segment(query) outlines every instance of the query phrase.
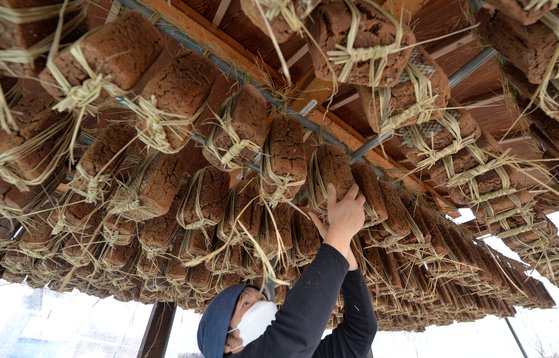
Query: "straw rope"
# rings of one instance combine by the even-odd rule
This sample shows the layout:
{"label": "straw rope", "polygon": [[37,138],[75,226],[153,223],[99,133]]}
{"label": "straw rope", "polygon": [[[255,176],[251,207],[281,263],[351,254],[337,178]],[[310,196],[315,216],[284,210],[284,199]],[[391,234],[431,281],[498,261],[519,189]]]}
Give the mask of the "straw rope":
{"label": "straw rope", "polygon": [[[212,227],[220,224],[204,216],[200,202],[202,189],[203,180],[207,169],[207,167],[196,172],[191,180],[186,194],[181,201],[176,218],[180,226],[187,230],[191,230],[202,229],[206,227]],[[194,200],[195,205],[194,206],[196,215],[199,220],[188,223],[185,221],[183,213],[191,200]],[[204,231],[205,236],[207,236],[205,229]]]}
{"label": "straw rope", "polygon": [[[64,158],[69,144],[71,140],[71,125],[73,122],[73,118],[72,114],[68,114],[44,131],[16,147],[10,149],[0,154],[0,178],[6,182],[16,186],[21,191],[29,191],[28,186],[33,186],[42,184],[53,172],[58,166],[59,161]],[[20,161],[24,161],[27,156],[32,155],[43,147],[45,143],[56,138],[48,154],[43,157],[36,167],[31,169],[32,171],[48,162],[41,174],[32,179],[25,179],[25,177],[29,177],[31,173],[14,169],[11,167],[11,163],[16,163]]]}
{"label": "straw rope", "polygon": [[540,10],[544,7],[548,5],[550,10],[551,10],[557,7],[559,3],[559,0],[531,0],[528,4],[524,6],[524,10],[527,11],[536,10]]}
{"label": "straw rope", "polygon": [[412,56],[405,68],[400,80],[399,85],[409,81],[413,85],[416,103],[394,115],[391,114],[393,110],[390,105],[392,100],[391,92],[391,88],[377,88],[379,95],[380,104],[381,132],[386,132],[391,131],[402,126],[402,123],[410,118],[417,116],[416,124],[421,124],[430,120],[438,95],[433,93],[431,80],[427,77],[435,72],[434,68],[421,62],[420,58],[421,54],[417,48],[412,49]]}
{"label": "straw rope", "polygon": [[1,85],[0,88],[0,129],[4,130],[7,134],[12,134],[12,131],[18,131],[18,126],[11,112],[10,107],[14,104],[21,98],[21,94],[20,81],[18,80],[16,84],[8,90],[5,94]]}
{"label": "straw rope", "polygon": [[[206,140],[205,147],[213,156],[219,160],[223,167],[231,170],[238,169],[242,169],[243,165],[236,163],[241,153],[246,149],[247,149],[257,154],[261,152],[261,147],[255,143],[248,139],[241,139],[233,126],[231,112],[235,104],[238,94],[227,99],[223,106],[221,113],[221,116],[215,114],[215,117],[218,122],[212,126],[209,134]],[[215,137],[218,127],[226,133],[231,140],[233,145],[228,149],[218,148],[214,142]]]}
{"label": "straw rope", "polygon": [[96,73],[91,67],[83,52],[82,45],[83,40],[100,29],[91,31],[70,46],[69,51],[70,55],[76,60],[78,65],[84,70],[88,78],[79,85],[72,86],[59,68],[55,65],[55,59],[58,54],[63,26],[63,15],[69,0],[65,1],[60,11],[61,13],[57,28],[47,60],[47,68],[65,97],[52,108],[61,112],[66,111],[78,110],[78,115],[73,126],[73,133],[70,145],[70,162],[74,162],[74,156],[73,149],[76,143],[82,120],[87,115],[96,115],[100,109],[105,103],[97,103],[104,90],[109,96],[104,102],[112,101],[113,97],[122,96],[127,93],[111,82],[113,76]]}
{"label": "straw rope", "polygon": [[[19,25],[24,24],[41,21],[53,18],[58,17],[63,4],[52,4],[52,5],[48,5],[29,8],[11,8],[4,6],[0,6],[0,20]],[[82,6],[86,3],[82,0],[76,0],[68,2],[65,13],[74,12],[82,9]]]}
{"label": "straw rope", "polygon": [[[142,130],[136,125],[140,140],[150,147],[167,154],[173,154],[178,152],[185,147],[192,133],[190,126],[196,120],[206,107],[206,102],[192,115],[179,114],[166,112],[157,108],[157,99],[153,94],[149,100],[140,96],[138,99],[138,104],[131,102],[127,103],[128,108],[138,115],[146,124],[146,128]],[[182,142],[180,146],[173,148],[169,142],[166,128],[170,130],[175,136],[179,137]]]}
{"label": "straw rope", "polygon": [[[290,174],[283,176],[275,173],[272,168],[270,146],[269,142],[267,139],[262,150],[262,154],[263,158],[261,162],[260,191],[261,198],[273,209],[274,208],[281,203],[290,203],[293,198],[292,196],[288,195],[288,191],[292,188],[299,188],[305,184],[306,178],[299,180],[295,180]],[[274,191],[271,193],[267,191],[267,186],[274,187]]]}
{"label": "straw rope", "polygon": [[[11,69],[10,64],[16,64],[29,65],[33,70],[34,61],[41,56],[49,52],[55,43],[57,47],[61,38],[64,38],[80,26],[86,18],[86,8],[84,0],[78,0],[70,1],[66,0],[63,5],[57,4],[58,10],[56,15],[59,16],[59,23],[56,31],[52,34],[42,39],[27,49],[14,47],[9,49],[4,49],[0,50],[0,69],[14,76],[18,75]],[[66,13],[78,11],[80,11],[77,15],[67,22],[63,24],[63,18]],[[53,8],[44,14],[48,18],[57,17],[52,15]],[[28,10],[33,11],[41,8],[29,8],[25,9],[11,9],[12,11],[19,10],[24,11]]]}
{"label": "straw rope", "polygon": [[316,5],[313,6],[312,1],[303,1],[300,3],[304,6],[304,10],[302,14],[298,16],[295,6],[295,2],[290,0],[255,0],[261,6],[267,20],[271,22],[280,16],[285,22],[291,31],[301,33],[304,23],[302,20],[306,18],[312,11]]}
{"label": "straw rope", "polygon": [[327,51],[328,60],[337,65],[344,65],[337,80],[345,83],[348,79],[355,63],[370,61],[369,82],[369,87],[377,87],[379,84],[385,69],[388,63],[388,56],[399,51],[401,43],[403,39],[403,29],[401,24],[384,9],[372,1],[368,0],[362,0],[367,4],[373,7],[392,23],[396,30],[394,43],[383,46],[375,46],[367,48],[354,48],[354,44],[356,40],[359,29],[361,15],[357,7],[352,0],[344,0],[351,13],[351,24],[346,40],[348,45],[344,46],[340,44],[335,45],[336,50]]}

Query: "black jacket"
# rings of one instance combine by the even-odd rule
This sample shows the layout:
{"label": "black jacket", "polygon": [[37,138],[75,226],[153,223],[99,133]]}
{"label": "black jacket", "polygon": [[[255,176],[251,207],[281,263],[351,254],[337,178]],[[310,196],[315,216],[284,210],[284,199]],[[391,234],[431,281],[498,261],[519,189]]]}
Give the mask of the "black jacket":
{"label": "black jacket", "polygon": [[[314,357],[318,358],[335,357],[365,357],[372,344],[377,328],[377,324],[369,293],[360,270],[348,271],[348,262],[337,250],[327,244],[323,244],[314,260],[287,295],[285,302],[276,315],[276,320],[268,327],[263,335],[246,346],[241,352],[230,357],[237,358],[292,358]],[[344,321],[329,335],[322,340],[321,338],[337,299],[340,289],[344,300]]]}

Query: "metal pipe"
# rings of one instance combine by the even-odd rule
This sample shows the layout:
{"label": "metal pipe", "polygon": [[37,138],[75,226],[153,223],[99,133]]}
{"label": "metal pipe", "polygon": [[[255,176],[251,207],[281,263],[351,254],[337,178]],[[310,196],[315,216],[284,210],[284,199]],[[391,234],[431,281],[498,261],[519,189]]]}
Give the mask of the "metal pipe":
{"label": "metal pipe", "polygon": [[518,337],[509,320],[508,317],[505,317],[506,324],[507,324],[521,352],[524,358],[528,358],[528,356],[526,352],[523,347],[523,346]]}
{"label": "metal pipe", "polygon": [[352,164],[363,157],[365,154],[382,143],[388,139],[393,135],[393,131],[389,131],[375,136],[368,141],[354,152],[350,157],[349,163]]}
{"label": "metal pipe", "polygon": [[455,88],[459,84],[463,81],[482,66],[497,54],[496,50],[492,47],[488,47],[483,50],[475,57],[470,61],[462,67],[449,78],[449,84],[451,89]]}

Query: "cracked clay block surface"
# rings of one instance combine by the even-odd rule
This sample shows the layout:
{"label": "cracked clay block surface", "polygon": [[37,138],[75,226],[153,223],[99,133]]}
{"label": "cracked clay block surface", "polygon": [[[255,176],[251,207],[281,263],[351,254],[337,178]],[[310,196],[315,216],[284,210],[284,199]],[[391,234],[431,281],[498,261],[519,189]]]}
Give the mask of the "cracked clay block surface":
{"label": "cracked clay block surface", "polygon": [[[330,144],[322,144],[316,149],[315,154],[319,169],[320,175],[326,189],[329,182],[335,185],[338,200],[343,199],[349,189],[353,186],[354,181],[349,163],[349,157],[343,148]],[[318,183],[318,173],[315,173],[315,182],[310,182],[313,178],[309,178],[308,185],[313,185],[316,198],[316,205],[320,207],[326,207],[327,197],[323,195],[322,191]]]}
{"label": "cracked clay block surface", "polygon": [[189,148],[187,147],[176,154],[168,155],[161,154],[151,164],[146,173],[139,190],[138,197],[147,210],[157,216],[162,216],[168,212],[174,197],[178,192],[182,178],[187,168],[190,159],[188,154],[185,150]]}
{"label": "cracked clay block surface", "polygon": [[[460,108],[456,109],[448,110],[451,115],[457,120],[461,137],[466,138],[473,135],[476,140],[481,136],[481,128],[479,125],[467,110]],[[442,126],[437,131],[430,131],[422,130],[423,137],[427,145],[431,148],[438,151],[443,149],[450,145],[456,138],[446,127]],[[402,151],[408,160],[416,167],[420,161],[426,157],[404,137],[401,146]],[[455,108],[462,105],[450,98],[449,105]],[[430,122],[418,125],[421,128],[428,128],[431,126]]]}
{"label": "cracked clay block surface", "polygon": [[[451,156],[455,174],[464,172],[482,164],[474,158],[469,150],[466,148]],[[483,130],[481,136],[474,145],[479,148],[488,155],[487,161],[490,161],[494,156],[498,156],[503,151],[502,147],[490,134]],[[443,161],[440,160],[428,170],[430,177],[434,180],[437,185],[445,185],[449,179]]]}
{"label": "cracked clay block surface", "polygon": [[[305,152],[303,140],[304,131],[302,126],[293,116],[279,115],[272,122],[267,138],[269,150],[271,171],[278,176],[289,176],[295,182],[305,180],[307,173],[307,161],[305,158]],[[273,194],[277,186],[264,176],[263,181],[266,192]],[[286,192],[286,198],[293,198],[300,188],[300,186],[292,186]]]}
{"label": "cracked clay block surface", "polygon": [[13,233],[12,227],[9,220],[8,219],[0,218],[0,246],[12,238],[12,231]]}
{"label": "cracked clay block surface", "polygon": [[[351,12],[344,2],[336,2],[332,3],[319,5],[313,12],[306,24],[311,36],[319,43],[320,49],[309,43],[309,51],[312,57],[316,76],[324,80],[331,81],[332,77],[323,54],[335,49],[336,43],[346,47],[346,38],[351,24]],[[379,45],[391,45],[394,41],[396,30],[393,24],[375,9],[363,2],[355,2],[361,14],[361,21],[355,43],[354,48],[367,48]],[[411,48],[388,55],[388,63],[381,78],[379,86],[384,87],[392,87],[396,84],[411,54]],[[369,85],[370,61],[355,63],[347,82],[365,86]],[[406,46],[415,43],[415,37],[409,28],[404,25],[404,33],[401,46]],[[344,66],[331,64],[338,76]]]}
{"label": "cracked clay block surface", "polygon": [[33,186],[29,186],[29,191],[23,192],[19,191],[16,187],[0,179],[0,205],[5,205],[17,209],[22,209],[36,196],[42,194],[44,189],[41,185]]}
{"label": "cracked clay block surface", "polygon": [[[404,237],[410,234],[411,230],[405,214],[406,209],[399,198],[398,189],[392,184],[383,180],[378,181],[382,193],[384,202],[388,215],[386,222],[386,225],[400,237]],[[375,226],[375,228],[379,228],[379,226]]]}
{"label": "cracked clay block surface", "polygon": [[299,212],[295,211],[292,218],[294,247],[295,245],[297,247],[300,254],[307,257],[316,255],[321,245],[320,235],[316,227],[312,221],[308,219]]}
{"label": "cracked clay block surface", "polygon": [[[202,169],[204,173],[199,179],[202,183],[198,197],[201,210],[203,217],[218,223],[224,218],[229,190],[230,177],[228,173],[221,171],[213,166],[209,166]],[[180,213],[187,224],[197,222],[201,219],[196,215],[196,200],[197,190],[199,181],[189,183],[190,189],[184,210]]]}
{"label": "cracked clay block surface", "polygon": [[486,2],[496,8],[508,17],[513,19],[519,22],[524,26],[532,24],[537,21],[550,10],[550,5],[549,3],[542,6],[540,10],[535,7],[527,11],[523,9],[532,1],[530,0],[487,0]]}
{"label": "cracked clay block surface", "polygon": [[124,267],[128,263],[136,256],[138,248],[137,247],[137,242],[133,241],[130,244],[121,246],[114,246],[109,248],[106,253],[103,260],[111,264],[111,268],[115,269],[119,269]]}
{"label": "cracked clay block surface", "polygon": [[[181,261],[186,262],[190,260],[194,257],[207,255],[211,251],[206,242],[206,237],[202,230],[186,230],[183,236],[183,240],[181,244],[181,248],[178,256]],[[207,234],[210,238],[214,237],[215,231],[215,227],[206,229]]]}
{"label": "cracked clay block surface", "polygon": [[[235,187],[235,195],[233,199],[234,207],[230,215],[226,215],[224,219],[223,230],[225,237],[220,239],[227,241],[228,236],[231,234],[235,218],[239,218],[239,223],[237,223],[237,231],[243,235],[245,235],[245,231],[240,227],[240,222],[255,239],[259,233],[262,206],[257,199],[253,200],[253,199],[258,197],[259,191],[258,181],[255,179],[250,180],[241,180]],[[227,205],[231,205],[231,202]]]}
{"label": "cracked clay block surface", "polygon": [[[85,57],[93,70],[104,75],[111,76],[111,82],[123,90],[131,89],[157,58],[163,48],[163,37],[154,25],[146,18],[138,12],[131,11],[111,22],[89,32],[81,42],[81,47]],[[66,48],[59,53],[54,62],[72,86],[80,85],[88,77],[84,70]],[[39,76],[43,87],[54,97],[60,100],[63,96],[49,70],[45,69]]]}
{"label": "cracked clay block surface", "polygon": [[144,247],[155,248],[159,248],[163,251],[167,249],[175,235],[174,234],[177,227],[176,214],[178,203],[174,202],[171,208],[165,215],[154,218],[148,221],[140,233],[139,238],[140,244]]}
{"label": "cracked clay block surface", "polygon": [[[207,57],[188,51],[183,51],[147,83],[142,93],[142,97],[149,101],[155,98],[158,109],[168,113],[187,116],[193,116],[207,100],[218,71],[214,65]],[[173,132],[173,127],[164,127],[165,132],[171,148],[176,149],[182,145],[187,138],[182,138]],[[138,130],[144,130],[146,126],[145,120],[138,117],[137,122]],[[190,123],[184,127],[190,130]]]}
{"label": "cracked clay block surface", "polygon": [[[18,130],[9,134],[0,129],[0,152],[5,152],[20,146],[29,140],[42,133],[62,119],[66,114],[51,110],[55,103],[53,99],[45,93],[23,96],[12,108],[12,114],[18,126]],[[16,172],[24,179],[31,180],[37,177],[43,173],[49,163],[45,158],[51,158],[53,154],[50,154],[55,140],[51,138],[38,147],[39,148],[21,158],[11,161],[7,166]]]}
{"label": "cracked clay block surface", "polygon": [[[413,63],[419,66],[426,66],[430,69],[428,73],[424,73],[431,83],[432,91],[433,96],[437,96],[433,104],[430,108],[439,109],[446,108],[450,95],[449,81],[447,76],[441,68],[422,47],[419,46],[413,49],[412,57]],[[416,92],[413,84],[409,78],[408,73],[408,67],[406,66],[398,83],[390,89],[389,113],[385,115],[389,118],[398,115],[411,107],[417,103]],[[369,123],[374,132],[380,133],[384,120],[381,115],[380,95],[377,91],[374,96],[371,88],[364,86],[358,86],[357,89]],[[398,127],[409,125],[415,123],[419,116],[417,115],[404,120]],[[439,118],[441,114],[439,110],[433,110],[431,113],[431,119]]]}
{"label": "cracked clay block surface", "polygon": [[559,123],[554,119],[548,116],[542,111],[539,109],[534,109],[529,111],[531,112],[525,114],[532,123],[548,138],[550,142],[554,143],[559,148]]}
{"label": "cracked clay block surface", "polygon": [[[241,139],[247,139],[261,147],[263,145],[266,135],[266,119],[267,113],[266,102],[264,98],[257,89],[249,85],[244,85],[234,97],[231,112],[231,124],[234,129]],[[214,137],[214,143],[223,155],[233,144],[231,137],[224,131],[220,128],[217,128]],[[237,158],[233,161],[237,163],[252,162],[255,153],[248,149],[244,149]],[[213,165],[219,168],[223,168],[219,160],[206,150],[204,150],[204,154],[207,160]]]}
{"label": "cracked clay block surface", "polygon": [[550,28],[540,22],[528,26],[524,26],[498,12],[482,8],[477,15],[477,19],[481,24],[480,29],[480,33],[484,40],[489,43],[502,55],[510,62],[523,71],[530,83],[537,84],[541,83],[543,75],[547,69],[550,60],[558,45],[559,41],[557,37]]}
{"label": "cracked clay block surface", "polygon": [[190,285],[194,288],[201,289],[208,287],[211,281],[210,276],[211,278],[211,272],[207,269],[203,263],[193,267],[189,270],[189,280]]}
{"label": "cracked clay block surface", "polygon": [[263,223],[261,223],[259,237],[258,239],[262,247],[267,254],[273,254],[277,251],[278,245],[278,239],[276,236],[276,228],[279,233],[285,251],[290,250],[293,246],[292,229],[291,220],[294,210],[290,204],[286,203],[280,203],[277,207],[271,210],[274,220],[272,220],[267,210],[263,210]]}
{"label": "cracked clay block surface", "polygon": [[[475,180],[476,180],[480,195],[502,189],[502,179],[495,170],[493,170],[476,177]],[[456,203],[462,205],[466,205],[470,204],[471,199],[470,194],[470,189],[468,185],[465,185],[450,189],[449,193],[452,200]],[[510,175],[511,170],[507,167],[504,167],[506,172]]]}
{"label": "cracked clay block surface", "polygon": [[[94,176],[102,172],[104,174],[111,174],[119,162],[118,159],[113,159],[122,149],[126,145],[134,138],[135,134],[134,128],[124,123],[111,123],[105,128],[101,132],[92,145],[88,148],[80,159],[77,165],[86,171],[89,175]],[[73,185],[82,190],[87,190],[89,182],[84,178],[76,174]],[[120,155],[125,155],[123,151]]]}
{"label": "cracked clay block surface", "polygon": [[63,210],[65,221],[72,226],[78,226],[84,230],[86,230],[97,227],[101,219],[101,213],[95,204],[85,203],[80,195],[74,194],[68,202]]}
{"label": "cracked clay block surface", "polygon": [[368,204],[377,214],[380,221],[385,221],[388,217],[388,213],[384,203],[383,197],[379,183],[379,179],[372,166],[360,161],[353,164],[351,167],[352,174],[355,181],[359,187],[361,192],[365,197]]}

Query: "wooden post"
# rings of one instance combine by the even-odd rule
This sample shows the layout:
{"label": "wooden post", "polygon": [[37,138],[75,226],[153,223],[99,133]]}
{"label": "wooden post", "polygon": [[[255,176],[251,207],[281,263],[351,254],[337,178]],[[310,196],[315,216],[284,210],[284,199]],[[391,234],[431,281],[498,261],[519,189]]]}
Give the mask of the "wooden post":
{"label": "wooden post", "polygon": [[137,355],[138,358],[164,358],[172,327],[176,308],[176,303],[161,302],[157,302],[153,305],[153,309],[149,319],[145,333]]}

